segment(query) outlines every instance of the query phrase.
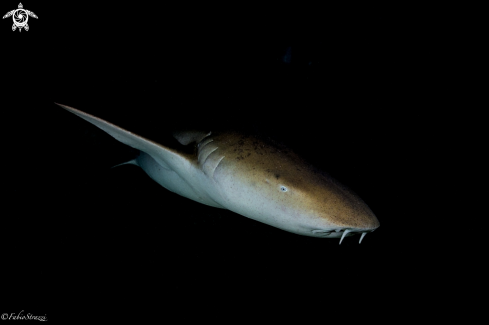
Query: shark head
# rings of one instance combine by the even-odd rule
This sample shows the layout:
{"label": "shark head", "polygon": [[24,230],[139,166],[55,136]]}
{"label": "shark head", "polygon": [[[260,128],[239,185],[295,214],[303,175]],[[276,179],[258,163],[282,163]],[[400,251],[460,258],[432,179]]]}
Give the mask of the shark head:
{"label": "shark head", "polygon": [[223,200],[222,204],[231,210],[248,217],[284,230],[302,235],[325,238],[341,238],[340,244],[344,237],[361,234],[360,242],[366,234],[379,227],[379,221],[366,203],[352,191],[329,175],[310,164],[285,146],[269,138],[230,132],[211,136],[212,142],[203,140],[200,144],[215,144],[217,148],[213,153],[217,152],[216,159],[220,161],[213,173],[212,177]]}

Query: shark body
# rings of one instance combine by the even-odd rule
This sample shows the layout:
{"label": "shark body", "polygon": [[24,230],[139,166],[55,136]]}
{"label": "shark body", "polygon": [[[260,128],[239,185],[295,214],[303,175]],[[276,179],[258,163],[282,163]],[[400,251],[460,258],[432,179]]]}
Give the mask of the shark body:
{"label": "shark body", "polygon": [[56,104],[101,129],[119,141],[140,151],[139,157],[126,163],[138,165],[157,183],[169,190],[190,199],[213,207],[227,209],[244,216],[275,227],[300,235],[325,238],[340,238],[340,245],[344,237],[361,234],[360,243],[366,234],[375,230],[381,224],[366,203],[353,192],[326,173],[314,167],[285,146],[267,137],[235,131],[180,131],[173,134],[174,138],[182,145],[193,149],[184,151],[159,144],[94,116],[68,106]]}

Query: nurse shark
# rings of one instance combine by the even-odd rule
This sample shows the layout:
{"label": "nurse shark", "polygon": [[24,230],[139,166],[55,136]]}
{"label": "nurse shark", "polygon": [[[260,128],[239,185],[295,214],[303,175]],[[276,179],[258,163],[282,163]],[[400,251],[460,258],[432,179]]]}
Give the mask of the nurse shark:
{"label": "nurse shark", "polygon": [[63,108],[89,122],[107,133],[120,142],[140,151],[138,157],[122,164],[133,164],[142,168],[147,175],[163,187],[182,196],[206,205],[229,210],[249,218],[295,234],[323,238],[340,238],[340,245],[345,237],[360,234],[360,244],[366,234],[378,228],[380,224],[373,212],[359,196],[325,172],[315,167],[299,156],[283,144],[263,135],[233,130],[183,130],[174,132],[173,136],[181,146],[165,146],[128,131],[109,122],[71,107],[55,103]]}

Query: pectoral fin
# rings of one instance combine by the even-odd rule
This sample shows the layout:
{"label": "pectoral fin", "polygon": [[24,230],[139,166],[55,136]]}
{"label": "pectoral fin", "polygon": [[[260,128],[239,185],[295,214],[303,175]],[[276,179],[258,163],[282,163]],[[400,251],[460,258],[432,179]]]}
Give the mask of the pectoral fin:
{"label": "pectoral fin", "polygon": [[191,162],[190,156],[186,154],[154,142],[150,140],[119,127],[109,122],[71,107],[56,103],[55,103],[70,112],[80,117],[106,132],[120,142],[146,153],[154,159],[160,164],[170,169],[177,171],[187,167]]}

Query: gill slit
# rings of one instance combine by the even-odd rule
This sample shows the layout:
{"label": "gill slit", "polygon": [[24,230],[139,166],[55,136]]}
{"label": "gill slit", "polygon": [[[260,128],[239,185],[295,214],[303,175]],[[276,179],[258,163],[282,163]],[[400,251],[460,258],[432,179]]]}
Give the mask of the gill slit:
{"label": "gill slit", "polygon": [[202,163],[202,165],[205,165],[206,162],[209,158],[212,153],[218,149],[218,147],[215,148],[211,151],[209,153],[206,157]]}

